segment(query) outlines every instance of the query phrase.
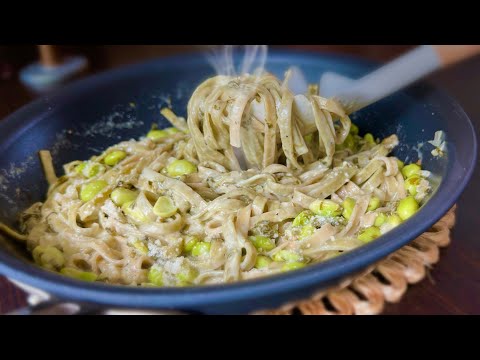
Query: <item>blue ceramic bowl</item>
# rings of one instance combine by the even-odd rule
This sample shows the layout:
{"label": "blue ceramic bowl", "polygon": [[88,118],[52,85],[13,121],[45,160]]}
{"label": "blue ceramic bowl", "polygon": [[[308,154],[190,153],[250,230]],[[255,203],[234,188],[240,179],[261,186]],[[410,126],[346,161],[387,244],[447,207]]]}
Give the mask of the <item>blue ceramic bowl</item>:
{"label": "blue ceramic bowl", "polygon": [[[92,283],[80,283],[33,266],[12,242],[4,241],[0,249],[0,273],[10,278],[65,299],[132,308],[176,309],[206,313],[243,313],[264,308],[274,308],[292,300],[304,298],[370,265],[411,241],[438,221],[454,204],[469,180],[475,164],[477,151],[474,130],[467,116],[457,103],[441,91],[424,84],[420,84],[374,105],[355,115],[354,120],[363,132],[371,132],[380,138],[397,133],[401,143],[394,154],[405,161],[416,161],[420,154],[423,158],[423,167],[433,172],[435,190],[429,201],[414,217],[376,241],[330,261],[302,269],[289,274],[235,284],[194,288],[159,289],[123,287]],[[139,137],[148,131],[152,123],[168,126],[158,110],[170,100],[176,113],[185,115],[187,102],[192,92],[199,83],[214,73],[202,54],[191,54],[152,61],[115,70],[80,81],[51,96],[42,98],[16,112],[0,123],[0,220],[14,226],[19,212],[34,202],[42,200],[48,188],[35,152],[42,149],[51,149],[58,174],[62,164],[77,159],[85,159],[122,140]],[[280,52],[270,52],[267,69],[281,77],[290,65],[300,66],[311,82],[317,82],[324,71],[333,71],[352,78],[358,78],[374,68],[373,64],[349,57],[299,52]],[[447,133],[448,157],[437,159],[430,154],[432,147],[427,143],[438,129]]]}

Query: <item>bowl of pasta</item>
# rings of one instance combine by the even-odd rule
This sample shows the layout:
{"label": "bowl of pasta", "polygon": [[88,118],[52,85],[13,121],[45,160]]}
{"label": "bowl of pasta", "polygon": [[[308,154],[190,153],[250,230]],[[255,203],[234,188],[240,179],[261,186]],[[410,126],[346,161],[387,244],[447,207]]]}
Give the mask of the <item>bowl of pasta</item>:
{"label": "bowl of pasta", "polygon": [[[330,70],[355,79],[375,68],[375,64],[349,57],[314,53],[275,51],[269,54],[264,70],[216,75],[208,61],[199,54],[184,55],[128,66],[81,80],[47,97],[43,97],[0,122],[0,274],[25,287],[41,290],[54,303],[67,301],[109,308],[168,310],[211,314],[242,313],[277,307],[287,302],[305,298],[361,271],[413,240],[440,219],[455,203],[470,178],[476,159],[476,140],[472,124],[459,105],[440,90],[421,83],[349,116],[335,100],[323,98],[316,84],[323,73]],[[292,66],[300,68],[311,85],[304,93],[296,93],[289,84]]]}

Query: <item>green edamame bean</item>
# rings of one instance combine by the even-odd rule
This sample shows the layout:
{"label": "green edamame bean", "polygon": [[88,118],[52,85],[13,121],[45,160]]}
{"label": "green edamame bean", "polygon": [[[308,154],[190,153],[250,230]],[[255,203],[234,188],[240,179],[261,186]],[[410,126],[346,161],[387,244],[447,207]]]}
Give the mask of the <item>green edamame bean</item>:
{"label": "green edamame bean", "polygon": [[388,224],[393,228],[398,226],[402,223],[402,219],[397,215],[395,214],[391,214],[393,215],[388,216],[386,220],[387,224]]}
{"label": "green edamame bean", "polygon": [[399,170],[401,171],[404,167],[404,162],[400,161],[402,160],[397,159],[397,165]]}
{"label": "green edamame bean", "polygon": [[79,174],[83,174],[83,170],[84,170],[87,164],[86,162],[83,162],[81,163],[75,167],[75,172]]}
{"label": "green edamame bean", "polygon": [[98,277],[95,273],[91,272],[86,272],[82,271],[72,268],[65,268],[61,269],[60,273],[68,277],[83,281],[90,282],[94,282],[96,281]]}
{"label": "green edamame bean", "polygon": [[176,177],[191,174],[197,172],[197,167],[193,164],[190,162],[186,160],[175,160],[167,166],[167,174],[172,177]]}
{"label": "green edamame bean", "polygon": [[381,226],[386,222],[387,218],[387,215],[386,217],[385,213],[379,213],[376,218],[374,224],[376,227],[380,227]]}
{"label": "green edamame bean", "polygon": [[163,130],[159,130],[155,129],[156,130],[152,130],[147,134],[147,138],[151,139],[152,141],[156,141],[169,136],[169,134],[167,131]]}
{"label": "green edamame bean", "polygon": [[127,153],[124,151],[118,150],[110,152],[108,155],[106,155],[104,159],[104,163],[109,166],[114,166],[118,164],[119,162],[127,157]]}
{"label": "green edamame bean", "polygon": [[162,218],[167,218],[172,216],[176,213],[178,209],[170,198],[165,196],[160,196],[162,197],[159,197],[155,204],[153,208],[153,213],[158,216]]}
{"label": "green edamame bean", "polygon": [[168,128],[164,129],[164,130],[168,135],[172,135],[180,132],[177,128],[173,127]]}
{"label": "green edamame bean", "polygon": [[131,244],[139,253],[144,255],[148,254],[148,250],[149,252],[147,245],[143,242],[139,240],[137,240],[131,243]]}
{"label": "green edamame bean", "polygon": [[343,210],[341,206],[341,205],[338,204],[331,200],[317,200],[310,204],[309,208],[314,214],[322,216],[326,216],[333,217],[341,215]]}
{"label": "green edamame bean", "polygon": [[95,176],[104,168],[103,166],[99,164],[86,161],[76,166],[75,170],[77,173],[82,175],[88,178],[91,178]]}
{"label": "green edamame bean", "polygon": [[373,226],[363,230],[358,236],[358,239],[363,242],[367,243],[381,236],[381,232],[379,228],[375,226]]}
{"label": "green edamame bean", "polygon": [[269,251],[275,248],[275,242],[271,239],[267,237],[263,236],[257,236],[250,236],[249,239],[258,251]]}
{"label": "green edamame bean", "polygon": [[302,227],[299,235],[299,239],[301,240],[306,238],[314,234],[316,230],[316,229],[313,225],[309,224],[306,225]]}
{"label": "green edamame bean", "polygon": [[413,175],[409,177],[404,181],[404,186],[407,191],[408,191],[410,195],[415,196],[417,193],[417,188],[420,183],[422,179],[419,175]]}
{"label": "green edamame bean", "polygon": [[402,220],[406,220],[412,216],[417,212],[419,208],[419,204],[418,203],[413,196],[408,196],[400,201],[397,207],[397,213]]}
{"label": "green edamame bean", "polygon": [[188,253],[192,252],[193,249],[195,245],[201,241],[201,239],[197,236],[187,236],[185,240],[184,241],[184,249],[183,247],[184,252]]}
{"label": "green edamame bean", "polygon": [[211,244],[207,242],[197,242],[193,247],[191,253],[192,255],[197,257],[204,256],[208,256],[210,252],[211,246]]}
{"label": "green edamame bean", "polygon": [[313,213],[309,211],[303,211],[295,217],[294,221],[292,222],[292,226],[297,227],[303,226],[310,223],[311,218],[313,215]]}
{"label": "green edamame bean", "polygon": [[303,259],[302,256],[292,251],[286,250],[280,250],[273,256],[273,260],[277,262],[302,262]]}
{"label": "green edamame bean", "polygon": [[305,136],[304,137],[305,142],[308,146],[309,145],[313,142],[313,134],[309,134]]}
{"label": "green edamame bean", "polygon": [[381,201],[378,197],[372,196],[370,199],[367,211],[373,211],[380,207],[381,203]]}
{"label": "green edamame bean", "polygon": [[272,261],[269,257],[261,255],[259,255],[256,260],[255,267],[255,268],[260,269],[268,267],[272,262]]}
{"label": "green edamame bean", "polygon": [[359,133],[359,129],[357,125],[353,123],[351,123],[350,134],[354,135],[358,135]]}
{"label": "green edamame bean", "polygon": [[283,265],[282,270],[284,272],[292,271],[295,270],[303,268],[307,265],[306,264],[301,262],[290,262]]}
{"label": "green edamame bean", "polygon": [[63,266],[65,262],[65,258],[63,254],[60,250],[53,246],[38,246],[33,249],[32,255],[35,263],[45,268],[52,270],[59,269]]}
{"label": "green edamame bean", "polygon": [[103,180],[96,180],[98,181],[93,181],[89,183],[82,185],[80,193],[80,198],[83,202],[87,202],[91,200],[97,196],[104,188],[108,186],[107,182]]}
{"label": "green edamame bean", "polygon": [[125,203],[134,201],[137,197],[138,196],[137,192],[128,189],[122,188],[116,188],[116,189],[112,191],[110,197],[115,204],[120,207],[122,207]]}
{"label": "green edamame bean", "polygon": [[157,286],[163,286],[163,271],[160,269],[156,267],[152,267],[149,271],[148,275],[148,279],[149,283],[153,284]]}
{"label": "green edamame bean", "polygon": [[129,217],[135,221],[139,223],[142,223],[147,221],[148,220],[145,214],[139,209],[135,206],[135,201],[130,201],[125,203],[124,203],[122,207],[121,208],[124,213]]}
{"label": "green edamame bean", "polygon": [[349,148],[347,149],[355,150],[356,145],[355,142],[354,138],[350,133],[345,139],[344,143],[342,144],[344,148]]}
{"label": "green edamame bean", "polygon": [[371,145],[375,145],[376,143],[374,136],[370,133],[366,133],[368,134],[365,134],[364,139],[366,142],[367,143]]}
{"label": "green edamame bean", "polygon": [[197,271],[192,267],[188,266],[181,270],[182,271],[178,273],[176,277],[179,283],[177,284],[180,286],[187,286],[192,284],[197,276],[198,276],[198,271]]}
{"label": "green edamame bean", "polygon": [[344,210],[343,210],[342,214],[345,219],[349,220],[354,209],[356,202],[353,198],[351,198],[347,197],[342,204]]}
{"label": "green edamame bean", "polygon": [[414,164],[405,165],[401,171],[405,179],[406,179],[414,175],[418,175],[419,174],[421,170],[421,166],[418,165],[413,163]]}

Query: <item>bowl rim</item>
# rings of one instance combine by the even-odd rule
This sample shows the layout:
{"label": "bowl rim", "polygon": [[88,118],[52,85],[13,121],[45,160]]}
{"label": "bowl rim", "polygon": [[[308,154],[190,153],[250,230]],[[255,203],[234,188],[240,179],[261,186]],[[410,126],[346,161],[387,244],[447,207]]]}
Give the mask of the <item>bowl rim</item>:
{"label": "bowl rim", "polygon": [[[420,81],[419,86],[425,87],[433,93],[436,98],[440,98],[452,105],[457,115],[465,121],[469,128],[472,155],[465,175],[448,195],[448,201],[435,201],[438,195],[434,194],[415,216],[385,235],[380,239],[329,261],[309,266],[294,272],[224,285],[214,285],[186,288],[148,288],[110,285],[97,283],[85,283],[71,279],[46,271],[13,256],[0,249],[0,273],[19,282],[38,288],[60,297],[78,301],[88,301],[106,305],[123,306],[137,306],[145,308],[164,308],[187,309],[224,303],[235,299],[236,302],[267,294],[272,296],[307,288],[315,289],[346,277],[360,271],[403,246],[432,226],[453,206],[473,175],[477,156],[477,143],[475,130],[469,117],[458,103],[444,91]],[[93,87],[117,78],[131,74],[140,69],[146,69],[157,66],[167,67],[180,62],[184,64],[204,62],[203,56],[199,56],[199,52],[193,52],[151,60],[118,68],[90,76],[66,86],[62,90],[45,98],[41,98],[24,106],[0,122],[0,132],[9,129],[23,129],[20,133],[14,132],[19,137],[24,130],[25,124],[31,126],[39,120],[33,120],[36,113],[45,106],[46,101],[50,102],[73,96],[85,88]],[[348,55],[298,50],[282,50],[274,49],[269,52],[269,56],[274,62],[298,56],[311,61],[334,61],[351,66],[362,66],[369,69],[377,65],[374,62]],[[16,138],[5,141],[0,147],[5,148]],[[444,187],[444,180],[437,189],[437,193]]]}

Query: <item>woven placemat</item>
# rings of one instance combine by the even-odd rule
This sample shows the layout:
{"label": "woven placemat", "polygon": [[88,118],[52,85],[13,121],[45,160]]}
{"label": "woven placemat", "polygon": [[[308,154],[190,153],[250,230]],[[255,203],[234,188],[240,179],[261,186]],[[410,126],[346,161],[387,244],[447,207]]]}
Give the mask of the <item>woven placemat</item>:
{"label": "woven placemat", "polygon": [[381,313],[386,303],[394,303],[399,301],[406,292],[409,284],[416,284],[425,277],[429,268],[439,261],[440,254],[439,249],[448,246],[450,242],[450,231],[455,223],[455,206],[437,223],[428,231],[424,233],[409,244],[366,270],[359,275],[345,280],[341,284],[334,288],[317,293],[309,299],[287,304],[278,309],[261,311],[255,314],[280,315],[288,315],[299,312],[304,315],[375,315]]}

